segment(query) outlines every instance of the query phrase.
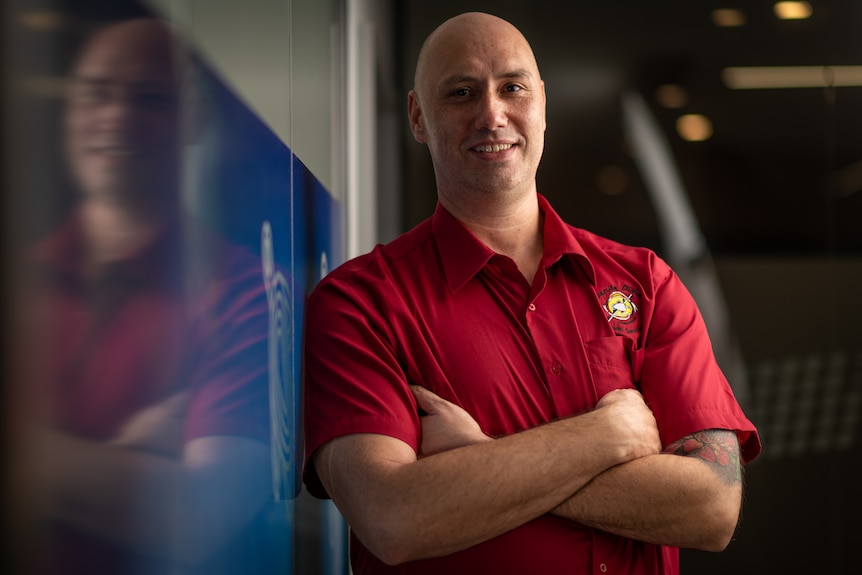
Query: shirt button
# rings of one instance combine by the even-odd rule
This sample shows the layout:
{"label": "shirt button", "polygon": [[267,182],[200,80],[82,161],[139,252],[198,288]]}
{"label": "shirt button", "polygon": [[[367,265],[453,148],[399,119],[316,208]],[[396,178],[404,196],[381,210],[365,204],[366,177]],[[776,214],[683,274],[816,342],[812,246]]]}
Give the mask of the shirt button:
{"label": "shirt button", "polygon": [[607,565],[603,563],[601,563],[599,567],[600,571],[603,573],[607,572]]}
{"label": "shirt button", "polygon": [[551,369],[552,373],[556,375],[560,374],[561,370],[561,366],[559,364],[555,363],[551,365]]}
{"label": "shirt button", "polygon": [[531,303],[528,306],[529,311],[535,311],[536,309],[536,308],[535,304]]}

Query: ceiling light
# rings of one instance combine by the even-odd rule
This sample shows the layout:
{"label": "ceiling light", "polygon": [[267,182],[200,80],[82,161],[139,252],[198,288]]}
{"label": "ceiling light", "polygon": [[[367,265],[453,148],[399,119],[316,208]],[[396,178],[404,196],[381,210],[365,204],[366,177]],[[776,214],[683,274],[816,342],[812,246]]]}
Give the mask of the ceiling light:
{"label": "ceiling light", "polygon": [[688,99],[686,90],[683,87],[676,84],[665,84],[660,86],[656,89],[655,98],[662,107],[672,109],[682,108],[686,104]]}
{"label": "ceiling light", "polygon": [[746,25],[746,17],[742,10],[726,8],[712,10],[711,16],[716,26],[723,27],[736,27]]}
{"label": "ceiling light", "polygon": [[808,1],[782,1],[774,3],[774,11],[777,17],[781,19],[808,19],[812,14],[813,10]]}
{"label": "ceiling light", "polygon": [[721,73],[722,79],[726,86],[732,89],[768,89],[791,88],[814,88],[837,87],[862,86],[862,66],[787,66],[785,67],[730,67],[723,69]]}
{"label": "ceiling light", "polygon": [[694,142],[704,141],[710,138],[713,133],[712,122],[706,117],[699,114],[688,114],[678,117],[676,127],[678,133],[684,140]]}
{"label": "ceiling light", "polygon": [[604,195],[615,196],[623,194],[626,190],[629,184],[629,179],[624,169],[617,165],[609,165],[602,168],[598,173],[596,177],[596,181],[599,189]]}

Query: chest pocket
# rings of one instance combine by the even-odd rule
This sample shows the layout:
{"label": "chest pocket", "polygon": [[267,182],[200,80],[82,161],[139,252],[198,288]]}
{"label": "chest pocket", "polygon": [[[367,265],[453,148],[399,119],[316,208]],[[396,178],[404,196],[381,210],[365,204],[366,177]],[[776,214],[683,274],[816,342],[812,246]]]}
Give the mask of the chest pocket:
{"label": "chest pocket", "polygon": [[643,349],[634,349],[635,343],[632,339],[622,336],[607,336],[585,342],[585,348],[590,369],[593,379],[597,400],[611,391],[618,389],[631,388],[638,389],[641,375],[643,360]]}

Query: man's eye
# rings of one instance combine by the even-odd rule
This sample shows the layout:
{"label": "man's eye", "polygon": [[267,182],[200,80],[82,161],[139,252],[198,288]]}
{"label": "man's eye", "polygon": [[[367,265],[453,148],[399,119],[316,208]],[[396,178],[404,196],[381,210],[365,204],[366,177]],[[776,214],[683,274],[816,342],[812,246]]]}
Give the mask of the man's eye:
{"label": "man's eye", "polygon": [[522,86],[514,84],[510,85],[507,85],[505,89],[508,92],[517,92],[523,90]]}
{"label": "man's eye", "polygon": [[469,88],[461,88],[452,92],[452,95],[455,96],[462,97],[469,96],[471,92]]}

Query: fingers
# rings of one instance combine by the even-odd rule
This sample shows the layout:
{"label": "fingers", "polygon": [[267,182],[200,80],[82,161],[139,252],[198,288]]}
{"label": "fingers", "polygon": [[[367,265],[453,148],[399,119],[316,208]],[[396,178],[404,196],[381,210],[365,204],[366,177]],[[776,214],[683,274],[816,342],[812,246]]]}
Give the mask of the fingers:
{"label": "fingers", "polygon": [[410,388],[418,404],[420,415],[438,414],[442,412],[452,411],[452,409],[461,409],[457,405],[443,398],[426,388],[419,385],[409,385]]}
{"label": "fingers", "polygon": [[420,410],[420,415],[433,413],[437,405],[444,400],[432,392],[419,385],[410,385],[410,388],[416,400]]}
{"label": "fingers", "polygon": [[620,388],[609,392],[599,399],[596,405],[597,408],[603,407],[611,404],[618,403],[634,402],[635,403],[646,403],[642,395],[638,390],[631,388]]}
{"label": "fingers", "polygon": [[596,407],[598,411],[603,411],[609,418],[612,434],[628,453],[627,458],[633,458],[660,453],[662,447],[656,420],[652,412],[641,394],[635,389],[628,388],[611,391],[601,398]]}

